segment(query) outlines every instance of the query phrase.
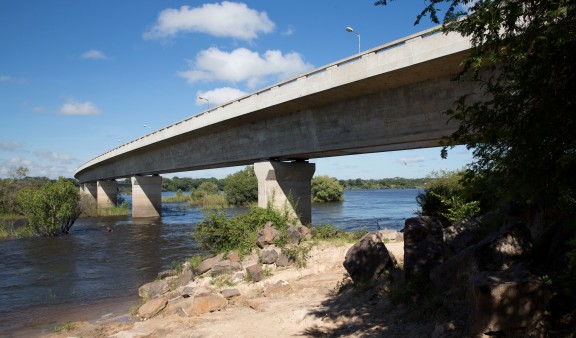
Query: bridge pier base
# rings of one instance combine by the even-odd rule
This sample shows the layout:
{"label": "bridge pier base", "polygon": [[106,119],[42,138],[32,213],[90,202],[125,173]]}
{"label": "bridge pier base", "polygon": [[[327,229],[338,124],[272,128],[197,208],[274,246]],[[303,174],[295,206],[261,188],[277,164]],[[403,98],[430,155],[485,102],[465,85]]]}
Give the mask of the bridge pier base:
{"label": "bridge pier base", "polygon": [[93,205],[96,206],[97,202],[97,195],[98,187],[97,182],[88,182],[80,184],[80,195],[83,202],[89,205]]}
{"label": "bridge pier base", "polygon": [[117,205],[117,201],[118,189],[116,180],[99,180],[97,183],[97,192],[96,196],[98,209],[104,209],[113,207]]}
{"label": "bridge pier base", "polygon": [[258,182],[258,206],[264,208],[270,203],[276,210],[283,210],[286,208],[292,215],[297,217],[302,225],[310,224],[312,220],[311,213],[311,180],[315,171],[315,165],[307,162],[291,162],[265,161],[255,163],[254,169]]}
{"label": "bridge pier base", "polygon": [[132,218],[157,217],[161,217],[161,206],[162,202],[161,198],[162,186],[162,177],[157,175],[152,176],[134,176],[131,178],[132,186]]}

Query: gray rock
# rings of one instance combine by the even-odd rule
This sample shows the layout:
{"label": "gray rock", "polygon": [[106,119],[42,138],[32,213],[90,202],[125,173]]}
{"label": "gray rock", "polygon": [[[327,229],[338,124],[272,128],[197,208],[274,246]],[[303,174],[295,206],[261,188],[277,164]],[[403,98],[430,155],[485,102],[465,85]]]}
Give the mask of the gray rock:
{"label": "gray rock", "polygon": [[261,281],[263,278],[262,272],[261,268],[259,264],[255,264],[246,268],[246,271],[248,275],[254,283]]}
{"label": "gray rock", "polygon": [[176,281],[176,286],[179,287],[186,286],[189,282],[193,280],[193,273],[191,268],[189,267],[187,268],[185,267],[181,274]]}
{"label": "gray rock", "polygon": [[285,254],[284,253],[280,253],[275,263],[277,267],[284,267],[289,266],[292,264],[292,260]]}
{"label": "gray rock", "polygon": [[181,296],[185,298],[191,297],[195,292],[195,288],[193,287],[184,287],[181,291]]}
{"label": "gray rock", "polygon": [[312,238],[312,234],[309,228],[305,226],[300,226],[298,229],[301,235],[301,238],[303,238],[306,240],[311,240]]}
{"label": "gray rock", "polygon": [[150,299],[156,298],[171,290],[168,284],[165,280],[157,280],[150,283],[145,284],[138,289],[140,297]]}
{"label": "gray rock", "polygon": [[218,262],[222,259],[222,255],[218,255],[204,260],[200,264],[196,269],[196,274],[200,275],[211,269]]}
{"label": "gray rock", "polygon": [[475,336],[487,332],[499,332],[504,336],[534,336],[535,331],[542,327],[541,323],[546,313],[547,306],[552,294],[541,279],[532,275],[520,265],[503,272],[481,272],[472,277],[470,284],[469,301],[470,306],[469,333]]}
{"label": "gray rock", "polygon": [[269,249],[263,250],[259,255],[259,260],[264,264],[274,264],[278,258],[278,253],[275,249],[271,248]]}
{"label": "gray rock", "polygon": [[167,277],[175,276],[179,273],[175,270],[171,269],[169,270],[165,270],[158,273],[158,279],[164,279]]}
{"label": "gray rock", "polygon": [[404,236],[404,270],[407,278],[415,274],[428,275],[431,270],[443,262],[444,258],[443,233],[443,227],[441,222],[437,217],[423,216],[418,217],[405,219]]}
{"label": "gray rock", "polygon": [[240,292],[239,290],[234,288],[229,288],[231,289],[225,289],[221,291],[222,296],[226,298],[227,299],[234,297],[240,296]]}
{"label": "gray rock", "polygon": [[287,228],[286,233],[287,237],[289,242],[292,244],[296,244],[296,245],[300,243],[302,236],[300,232],[296,226],[292,225],[291,225]]}
{"label": "gray rock", "polygon": [[354,283],[368,283],[377,279],[384,274],[385,271],[390,270],[395,266],[396,262],[391,257],[381,238],[380,234],[374,232],[370,232],[364,236],[348,250],[343,264]]}

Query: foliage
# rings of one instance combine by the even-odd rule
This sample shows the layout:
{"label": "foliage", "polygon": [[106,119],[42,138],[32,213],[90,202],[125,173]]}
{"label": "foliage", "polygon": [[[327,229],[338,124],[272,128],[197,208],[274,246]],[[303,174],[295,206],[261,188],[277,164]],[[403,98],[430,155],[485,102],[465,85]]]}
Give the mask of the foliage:
{"label": "foliage", "polygon": [[[563,0],[516,0],[508,1],[430,0],[416,21],[427,15],[436,23],[440,22],[438,14],[443,3],[449,5],[443,20],[444,32],[454,31],[471,38],[473,49],[465,64],[462,75],[469,75],[482,85],[483,102],[471,102],[467,96],[457,101],[457,107],[447,111],[448,116],[459,122],[459,128],[448,140],[447,146],[462,144],[473,150],[474,160],[467,169],[466,181],[497,181],[500,188],[498,197],[516,202],[527,207],[559,211],[572,216],[576,199],[576,178],[573,174],[576,163],[576,115],[576,65],[573,61],[572,53],[576,47],[576,2]],[[466,14],[459,5],[470,6]],[[376,3],[387,4],[385,0]],[[443,155],[448,155],[445,147]]]}
{"label": "foliage", "polygon": [[358,230],[351,232],[347,232],[341,229],[337,229],[331,224],[326,224],[322,225],[313,225],[310,229],[314,239],[321,240],[332,240],[348,242],[352,242],[356,241],[365,235],[368,232],[365,230]]}
{"label": "foliage", "polygon": [[178,189],[176,192],[176,195],[169,197],[162,198],[162,202],[169,203],[180,203],[187,202],[191,199],[189,194],[185,194],[182,190]]}
{"label": "foliage", "polygon": [[289,258],[297,268],[303,268],[307,266],[308,255],[311,249],[311,246],[297,245],[295,246],[285,247],[281,250],[285,255],[289,257]]}
{"label": "foliage", "polygon": [[426,182],[426,178],[418,178],[414,179],[406,178],[396,177],[394,178],[372,179],[361,179],[359,178],[355,179],[339,180],[340,184],[343,186],[344,190],[371,189],[407,189],[422,188]]}
{"label": "foliage", "polygon": [[418,214],[428,216],[435,216],[453,222],[459,221],[465,218],[477,215],[480,211],[480,202],[471,198],[467,189],[463,186],[462,181],[464,175],[464,171],[441,171],[439,172],[432,172],[428,177],[429,180],[424,191],[418,195],[416,199],[421,209]]}
{"label": "foliage", "polygon": [[253,166],[246,166],[243,170],[227,176],[224,180],[224,191],[228,200],[231,205],[245,205],[258,200],[258,183],[255,175]]}
{"label": "foliage", "polygon": [[221,193],[217,184],[211,181],[205,181],[198,186],[198,188],[191,193],[189,202],[192,204],[197,205],[204,209],[211,209],[228,208],[227,198]]}
{"label": "foliage", "polygon": [[24,225],[19,226],[15,225],[15,221],[8,219],[0,219],[0,240],[25,237],[30,237],[35,234],[32,228]]}
{"label": "foliage", "polygon": [[332,177],[326,176],[319,176],[313,178],[311,184],[312,201],[317,203],[328,202],[335,202],[344,201],[343,188],[337,179]]}
{"label": "foliage", "polygon": [[199,223],[196,228],[193,236],[204,248],[209,250],[214,253],[233,251],[237,251],[242,255],[249,253],[256,245],[257,234],[264,226],[268,221],[272,222],[278,230],[284,232],[287,228],[286,224],[291,221],[288,212],[279,212],[269,206],[265,208],[254,207],[247,213],[228,219],[224,213],[220,212],[209,212],[204,218],[203,222]]}
{"label": "foliage", "polygon": [[28,169],[24,167],[19,167],[17,168],[12,168],[9,172],[9,178],[5,179],[0,179],[0,214],[13,214],[17,213],[17,198],[16,198],[18,190],[21,188],[22,179],[28,175]]}
{"label": "foliage", "polygon": [[203,260],[202,256],[198,255],[194,256],[193,256],[187,259],[187,262],[189,262],[191,266],[192,270],[196,270],[197,267],[201,264]]}
{"label": "foliage", "polygon": [[58,325],[54,326],[53,331],[55,333],[62,333],[74,330],[76,327],[74,322],[68,321],[67,322],[60,324],[56,324]]}
{"label": "foliage", "polygon": [[81,212],[79,191],[73,184],[61,177],[55,182],[49,181],[43,184],[40,188],[36,189],[28,187],[21,190],[18,194],[18,202],[21,209],[28,220],[28,225],[32,227],[36,233],[45,236],[52,236],[69,233],[70,229]]}
{"label": "foliage", "polygon": [[165,177],[162,178],[162,191],[176,191],[180,190],[184,192],[190,192],[196,189],[204,182],[210,182],[215,183],[221,191],[223,187],[223,180],[214,178],[182,178],[175,176],[172,179]]}

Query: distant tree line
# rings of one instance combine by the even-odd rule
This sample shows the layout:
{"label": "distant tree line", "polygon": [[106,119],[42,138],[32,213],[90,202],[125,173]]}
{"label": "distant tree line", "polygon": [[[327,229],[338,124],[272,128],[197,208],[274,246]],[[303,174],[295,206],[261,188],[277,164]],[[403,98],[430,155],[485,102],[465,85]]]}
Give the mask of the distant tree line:
{"label": "distant tree line", "polygon": [[407,189],[422,188],[426,185],[424,184],[430,179],[426,178],[416,178],[412,179],[408,178],[394,177],[395,178],[372,179],[361,179],[359,178],[355,179],[339,180],[340,184],[342,185],[345,190],[372,189]]}

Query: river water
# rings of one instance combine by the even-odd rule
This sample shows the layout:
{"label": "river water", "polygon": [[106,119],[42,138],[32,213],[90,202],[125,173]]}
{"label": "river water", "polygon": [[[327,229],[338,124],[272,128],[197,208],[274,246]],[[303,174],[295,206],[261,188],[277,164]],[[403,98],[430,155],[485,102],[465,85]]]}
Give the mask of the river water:
{"label": "river water", "polygon": [[[203,220],[204,211],[179,203],[163,203],[162,219],[133,220],[129,217],[81,218],[72,226],[72,235],[46,238],[39,237],[11,240],[0,242],[0,337],[18,337],[47,332],[57,323],[68,321],[91,320],[128,312],[130,307],[138,304],[137,287],[155,279],[158,272],[171,267],[171,262],[184,259],[203,252],[190,235],[197,223]],[[349,231],[360,229],[374,230],[383,228],[402,229],[405,218],[412,217],[417,208],[415,197],[420,191],[416,189],[391,190],[359,190],[345,191],[345,201],[338,203],[314,204],[312,212],[313,224],[332,224],[337,228]],[[227,210],[230,215],[243,212],[247,209],[238,208]]]}

